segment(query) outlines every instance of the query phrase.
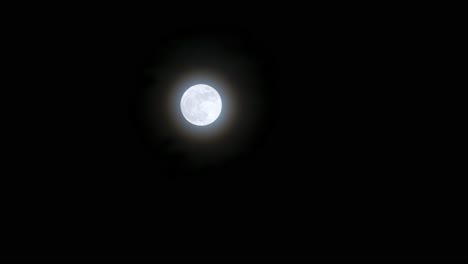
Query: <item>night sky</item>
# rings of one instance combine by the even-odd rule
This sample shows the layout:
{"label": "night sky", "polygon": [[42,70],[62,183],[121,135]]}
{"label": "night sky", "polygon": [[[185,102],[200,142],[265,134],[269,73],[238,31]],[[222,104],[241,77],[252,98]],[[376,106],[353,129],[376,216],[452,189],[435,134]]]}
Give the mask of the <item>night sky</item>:
{"label": "night sky", "polygon": [[[442,153],[443,141],[435,140],[448,120],[439,112],[440,101],[434,100],[435,82],[428,81],[425,67],[433,59],[424,43],[430,27],[413,17],[413,11],[394,13],[378,7],[371,13],[360,7],[313,7],[301,11],[286,9],[279,12],[253,10],[232,16],[215,11],[188,16],[190,8],[170,15],[160,8],[153,12],[108,15],[87,26],[74,23],[60,31],[62,35],[52,46],[43,44],[58,54],[47,71],[60,73],[47,86],[54,88],[46,94],[34,90],[24,102],[38,110],[29,112],[28,129],[22,130],[27,151],[14,154],[22,160],[10,182],[14,210],[11,229],[15,234],[5,251],[11,256],[76,257],[122,257],[147,259],[212,258],[267,258],[302,259],[439,257],[462,254],[461,245],[452,238],[460,226],[455,223],[461,210],[450,201],[460,200],[461,193],[450,189],[457,181],[453,167]],[[174,86],[193,72],[205,73],[206,82],[221,81],[230,87],[237,103],[231,106],[236,115],[224,130],[216,135],[197,138],[179,127],[167,105]]]}

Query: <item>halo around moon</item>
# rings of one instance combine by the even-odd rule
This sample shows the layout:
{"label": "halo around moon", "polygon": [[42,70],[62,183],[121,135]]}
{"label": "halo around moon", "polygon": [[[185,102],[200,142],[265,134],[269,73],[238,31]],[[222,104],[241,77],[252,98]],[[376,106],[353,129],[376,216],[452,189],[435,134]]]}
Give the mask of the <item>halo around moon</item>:
{"label": "halo around moon", "polygon": [[210,124],[214,122],[219,116],[221,112],[222,108],[222,102],[221,98],[219,94],[215,89],[208,85],[202,84],[197,84],[187,89],[183,95],[180,103],[181,111],[185,119],[189,122],[194,125],[201,126],[205,126]]}

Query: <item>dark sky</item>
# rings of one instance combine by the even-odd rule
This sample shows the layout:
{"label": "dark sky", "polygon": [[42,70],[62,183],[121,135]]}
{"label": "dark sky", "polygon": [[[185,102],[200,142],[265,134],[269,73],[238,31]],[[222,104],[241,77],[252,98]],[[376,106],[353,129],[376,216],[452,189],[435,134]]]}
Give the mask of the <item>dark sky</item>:
{"label": "dark sky", "polygon": [[[377,6],[371,13],[362,7],[319,7],[276,12],[253,10],[232,16],[217,11],[191,16],[181,11],[170,14],[156,8],[154,12],[99,16],[88,27],[74,22],[60,30],[62,36],[50,44],[41,44],[59,54],[47,62],[47,72],[57,73],[51,82],[39,82],[54,89],[46,94],[34,88],[24,103],[37,109],[27,112],[29,123],[22,133],[27,151],[14,154],[22,160],[10,182],[14,209],[11,228],[14,232],[6,256],[101,256],[153,258],[191,257],[277,257],[303,259],[354,257],[363,258],[411,257],[463,255],[461,244],[455,241],[460,210],[453,202],[461,199],[461,193],[451,188],[458,185],[449,161],[441,153],[444,142],[436,139],[447,120],[440,111],[441,102],[434,99],[435,84],[425,73],[425,67],[433,58],[425,42],[430,26],[414,16],[414,11],[393,13]],[[163,105],[170,81],[199,66],[227,77],[241,103],[237,109],[239,116],[229,129],[213,141],[208,138],[202,142],[178,133]],[[159,112],[151,116],[146,111],[150,92],[154,95],[154,106]],[[50,34],[36,33],[45,40]]]}

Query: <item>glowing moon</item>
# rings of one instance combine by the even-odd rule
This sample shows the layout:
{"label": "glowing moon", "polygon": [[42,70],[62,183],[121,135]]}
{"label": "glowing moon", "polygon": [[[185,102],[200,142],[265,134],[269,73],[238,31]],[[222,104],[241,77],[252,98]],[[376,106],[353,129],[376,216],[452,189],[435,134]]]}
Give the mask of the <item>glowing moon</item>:
{"label": "glowing moon", "polygon": [[222,106],[222,102],[221,98],[219,94],[215,89],[210,86],[203,84],[198,84],[193,86],[186,90],[181,99],[180,107],[183,115],[186,120],[192,124],[199,126],[205,126],[210,124],[214,122],[219,116],[221,112]]}

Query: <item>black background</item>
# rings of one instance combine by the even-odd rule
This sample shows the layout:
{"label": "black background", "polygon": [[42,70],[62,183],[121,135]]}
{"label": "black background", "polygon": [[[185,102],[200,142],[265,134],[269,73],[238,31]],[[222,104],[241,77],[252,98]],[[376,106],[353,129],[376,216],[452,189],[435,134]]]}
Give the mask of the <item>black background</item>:
{"label": "black background", "polygon": [[[465,252],[462,240],[460,176],[452,164],[458,161],[445,147],[450,120],[443,112],[448,104],[439,96],[438,79],[427,70],[438,58],[433,52],[433,32],[439,25],[421,17],[422,9],[351,6],[295,8],[278,7],[274,10],[227,7],[198,10],[189,7],[175,11],[153,8],[144,13],[109,9],[95,12],[86,19],[75,16],[59,27],[55,18],[45,21],[45,26],[27,23],[34,45],[24,43],[24,47],[42,55],[28,57],[19,64],[29,88],[20,90],[21,106],[16,108],[20,139],[12,142],[19,145],[9,156],[15,160],[4,184],[8,236],[5,256],[29,257],[177,259],[204,258],[267,258],[300,259],[442,257],[460,258]],[[139,104],[147,89],[165,89],[155,84],[155,78],[163,78],[164,62],[187,63],[169,48],[179,44],[194,50],[186,41],[201,36],[222,44],[228,38],[241,44],[224,52],[248,57],[250,64],[259,69],[255,78],[261,84],[252,88],[264,104],[252,131],[231,156],[209,165],[198,166],[183,147],[175,151],[171,148],[179,139],[166,127],[148,130],[149,118],[142,114]],[[215,62],[222,70],[229,69],[229,62],[220,59]],[[249,128],[240,123],[239,132]],[[59,16],[65,20],[69,12]]]}

